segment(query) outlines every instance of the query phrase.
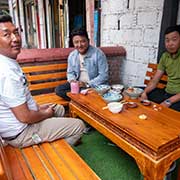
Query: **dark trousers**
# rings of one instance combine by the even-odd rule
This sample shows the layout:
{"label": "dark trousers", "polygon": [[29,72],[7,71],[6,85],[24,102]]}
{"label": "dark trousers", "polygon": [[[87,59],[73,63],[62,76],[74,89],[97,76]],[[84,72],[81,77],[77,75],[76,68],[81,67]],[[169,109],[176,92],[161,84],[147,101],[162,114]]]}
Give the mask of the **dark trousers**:
{"label": "dark trousers", "polygon": [[67,95],[67,92],[70,92],[70,83],[68,82],[65,83],[56,87],[55,90],[56,95],[57,95],[68,101],[70,101],[70,99]]}
{"label": "dark trousers", "polygon": [[[148,99],[159,104],[165,100],[171,97],[172,96],[174,96],[174,94],[170,94],[168,93],[163,89],[155,88],[155,89],[151,91],[148,95]],[[171,108],[177,111],[180,111],[180,101],[177,102],[172,104],[170,107]]]}

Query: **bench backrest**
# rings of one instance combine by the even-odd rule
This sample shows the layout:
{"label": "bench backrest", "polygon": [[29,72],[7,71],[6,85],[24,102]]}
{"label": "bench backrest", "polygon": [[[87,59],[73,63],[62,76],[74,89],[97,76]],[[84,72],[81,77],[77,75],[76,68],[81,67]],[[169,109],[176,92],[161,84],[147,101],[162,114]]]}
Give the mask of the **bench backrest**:
{"label": "bench backrest", "polygon": [[[157,68],[158,64],[154,64],[150,63],[148,65],[148,70],[147,70],[145,79],[144,83],[147,85],[154,76],[157,70]],[[159,88],[164,88],[166,86],[168,77],[167,76],[165,73],[160,80],[157,86]]]}
{"label": "bench backrest", "polygon": [[[51,64],[57,62],[67,62],[68,57],[70,53],[75,49],[73,48],[51,48],[47,49],[22,49],[20,54],[19,54],[17,59],[18,63],[22,66],[37,66],[46,63],[46,64],[50,63]],[[123,62],[124,56],[125,58],[126,53],[125,49],[121,46],[117,46],[119,47],[99,47],[105,54],[107,58],[109,66],[109,83],[112,84],[117,84],[122,81],[121,80],[120,77],[121,77],[120,73],[121,71],[120,70]]]}
{"label": "bench backrest", "polygon": [[54,88],[61,84],[65,83],[67,80],[66,76],[67,66],[67,62],[62,62],[64,63],[47,64],[31,66],[26,66],[22,67],[23,70],[26,75],[29,85],[30,90],[33,95],[34,95],[45,92],[44,93],[55,91],[54,90]]}

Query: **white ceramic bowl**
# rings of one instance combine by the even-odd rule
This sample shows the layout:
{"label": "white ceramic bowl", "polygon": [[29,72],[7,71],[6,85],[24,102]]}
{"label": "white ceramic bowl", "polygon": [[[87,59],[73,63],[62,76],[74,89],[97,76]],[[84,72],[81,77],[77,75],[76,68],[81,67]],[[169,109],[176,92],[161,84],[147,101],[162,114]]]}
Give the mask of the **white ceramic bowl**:
{"label": "white ceramic bowl", "polygon": [[131,99],[135,99],[139,97],[143,91],[143,89],[139,88],[132,87],[127,89],[126,88],[125,92]]}
{"label": "white ceramic bowl", "polygon": [[124,88],[124,85],[120,84],[115,84],[110,87],[113,89],[113,90],[118,92],[121,93]]}
{"label": "white ceramic bowl", "polygon": [[117,102],[121,100],[122,99],[122,95],[116,92],[114,92],[110,90],[111,91],[109,91],[102,96],[105,101],[109,103],[112,102]]}
{"label": "white ceramic bowl", "polygon": [[112,103],[108,103],[108,106],[107,104],[109,111],[110,111],[115,114],[116,113],[120,113],[118,112],[122,111],[123,106],[124,105],[118,102],[110,102]]}
{"label": "white ceramic bowl", "polygon": [[101,95],[102,95],[109,91],[110,90],[110,86],[108,85],[102,84],[104,85],[99,85],[95,87],[95,90]]}

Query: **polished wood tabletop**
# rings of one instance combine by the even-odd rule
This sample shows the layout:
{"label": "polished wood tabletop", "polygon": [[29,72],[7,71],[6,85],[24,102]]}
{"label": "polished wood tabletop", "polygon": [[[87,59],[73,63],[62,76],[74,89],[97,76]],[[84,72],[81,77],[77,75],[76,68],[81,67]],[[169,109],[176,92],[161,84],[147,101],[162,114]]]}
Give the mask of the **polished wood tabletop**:
{"label": "polished wood tabletop", "polygon": [[[119,146],[119,147],[123,149],[133,157],[134,157],[140,169],[143,174],[145,179],[152,180],[161,180],[165,174],[172,162],[180,156],[180,113],[169,108],[163,107],[154,103],[148,106],[144,106],[138,99],[132,100],[126,97],[125,98],[127,102],[133,101],[137,103],[138,106],[135,108],[130,108],[124,107],[122,111],[118,114],[114,114],[106,108],[102,108],[108,105],[99,94],[92,90],[87,95],[77,94],[76,95],[69,93],[68,95],[71,99],[70,107],[73,117],[76,114],[89,123]],[[145,159],[149,161],[151,165],[144,164],[144,157],[146,157]],[[146,115],[147,119],[140,119],[140,115]],[[144,170],[145,167],[152,168],[148,170]],[[155,174],[149,175],[150,170]],[[163,173],[157,173],[160,169]],[[122,145],[125,141],[126,145]],[[166,166],[162,164],[166,162]],[[135,150],[130,150],[131,147]]]}

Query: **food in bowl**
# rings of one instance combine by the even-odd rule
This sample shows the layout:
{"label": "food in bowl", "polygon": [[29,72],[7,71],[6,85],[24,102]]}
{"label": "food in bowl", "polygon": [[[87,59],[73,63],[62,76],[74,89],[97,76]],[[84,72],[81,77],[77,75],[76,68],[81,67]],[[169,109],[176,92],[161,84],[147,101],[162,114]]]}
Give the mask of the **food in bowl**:
{"label": "food in bowl", "polygon": [[101,95],[105,94],[107,92],[110,90],[110,86],[105,84],[101,85],[99,85],[95,87],[95,90]]}
{"label": "food in bowl", "polygon": [[112,90],[117,91],[115,92],[121,93],[124,88],[124,85],[120,84],[115,84],[111,86]]}
{"label": "food in bowl", "polygon": [[142,94],[143,90],[144,89],[139,88],[131,87],[125,90],[125,94],[126,94],[132,99],[136,99],[137,98]]}
{"label": "food in bowl", "polygon": [[130,87],[126,90],[131,93],[132,91],[133,93],[135,89],[132,87]]}
{"label": "food in bowl", "polygon": [[142,100],[141,102],[144,106],[148,106],[151,105],[151,101],[150,101],[146,99],[147,100]]}
{"label": "food in bowl", "polygon": [[121,100],[122,99],[122,95],[117,93],[115,93],[111,91],[110,91],[106,93],[102,96],[105,101],[109,103],[110,102],[116,102]]}
{"label": "food in bowl", "polygon": [[137,103],[133,102],[128,102],[127,105],[128,108],[136,108],[138,106]]}
{"label": "food in bowl", "polygon": [[124,105],[118,102],[110,102],[112,103],[108,103],[108,106],[107,104],[109,111],[110,111],[115,114],[120,112],[121,111],[122,111],[123,106]]}

